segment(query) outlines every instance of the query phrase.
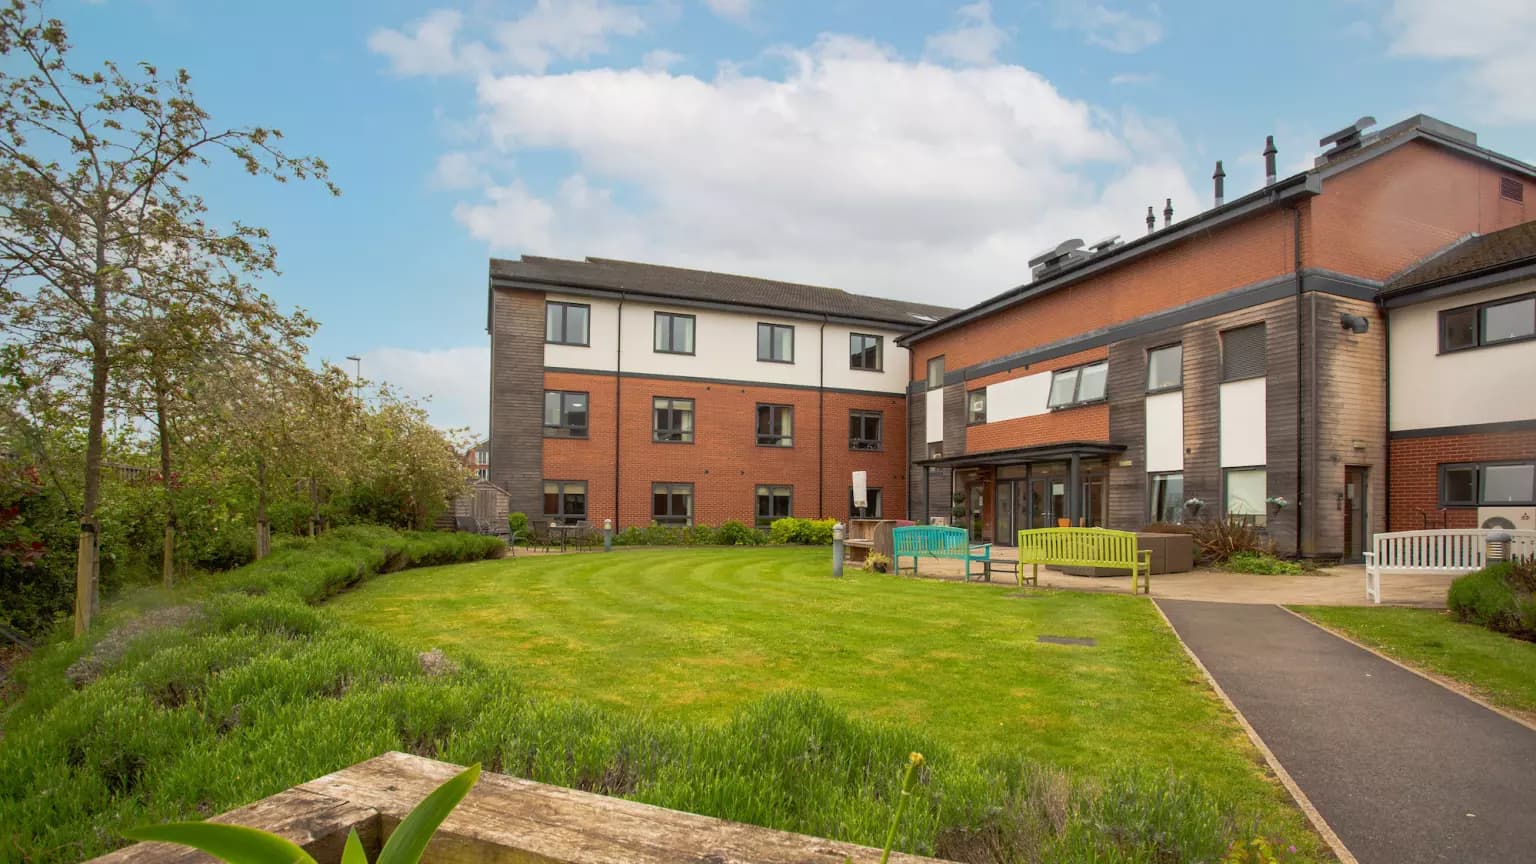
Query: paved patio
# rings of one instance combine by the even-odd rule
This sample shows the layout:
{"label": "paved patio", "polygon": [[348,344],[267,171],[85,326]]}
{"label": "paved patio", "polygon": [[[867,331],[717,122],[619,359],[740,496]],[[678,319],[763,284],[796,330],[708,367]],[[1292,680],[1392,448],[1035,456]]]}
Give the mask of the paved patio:
{"label": "paved patio", "polygon": [[[1370,605],[1365,597],[1364,565],[1344,565],[1298,575],[1255,575],[1203,569],[1151,577],[1151,596],[1158,598],[1249,604],[1289,604],[1355,606]],[[1448,586],[1454,577],[1439,575],[1387,575],[1382,578],[1384,604],[1444,608]],[[1130,576],[1090,577],[1069,575],[1042,566],[1039,581],[1042,587],[1129,594]],[[919,576],[959,581],[962,573],[962,562],[923,559],[919,565]],[[1016,584],[1011,573],[994,573],[992,586],[1011,587]]]}

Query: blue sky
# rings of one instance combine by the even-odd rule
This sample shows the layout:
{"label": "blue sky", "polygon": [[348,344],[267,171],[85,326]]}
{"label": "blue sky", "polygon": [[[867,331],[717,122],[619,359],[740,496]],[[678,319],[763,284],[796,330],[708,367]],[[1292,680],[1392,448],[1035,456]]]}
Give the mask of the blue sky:
{"label": "blue sky", "polygon": [[1385,125],[1421,110],[1479,132],[1481,144],[1533,161],[1536,102],[1525,94],[1536,73],[1536,5],[1526,0],[1370,0],[1326,2],[933,2],[714,0],[529,0],[432,4],[62,0],[48,8],[68,24],[80,63],[108,58],[188,68],[202,103],[220,123],[278,126],[294,151],[326,158],[344,195],[249,180],[231,169],[212,172],[204,189],[217,214],[270,228],[284,273],[262,286],[283,304],[303,306],[324,324],[314,343],[317,360],[362,354],[364,373],[426,398],[438,422],[484,430],[488,352],[483,322],[487,257],[526,254],[621,257],[787,279],[962,306],[1027,280],[1027,258],[1061,239],[1139,233],[1147,206],[1172,197],[1177,219],[1210,206],[1213,160],[1225,160],[1229,198],[1259,185],[1264,135],[1276,135],[1283,175],[1309,164],[1320,136],[1369,113]]}

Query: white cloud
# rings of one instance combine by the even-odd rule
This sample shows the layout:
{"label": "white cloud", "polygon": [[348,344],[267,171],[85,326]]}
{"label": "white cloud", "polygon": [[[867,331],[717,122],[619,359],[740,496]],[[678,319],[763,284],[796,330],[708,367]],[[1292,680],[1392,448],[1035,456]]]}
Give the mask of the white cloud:
{"label": "white cloud", "polygon": [[1060,0],[1057,4],[1056,27],[1083,32],[1086,42],[1119,53],[1136,53],[1160,41],[1163,35],[1159,8],[1154,4],[1150,5],[1146,14],[1139,14],[1086,0]]}
{"label": "white cloud", "polygon": [[484,185],[487,181],[485,175],[480,169],[476,158],[473,154],[461,151],[451,151],[440,156],[435,165],[433,175],[433,184],[442,189],[455,190],[473,188]]}
{"label": "white cloud", "polygon": [[1148,73],[1119,73],[1110,78],[1109,83],[1114,86],[1132,86],[1143,85],[1153,83],[1156,79],[1155,75]]}
{"label": "white cloud", "polygon": [[739,22],[744,22],[750,17],[752,9],[752,0],[705,0],[705,4],[715,15]]}
{"label": "white cloud", "polygon": [[434,423],[442,428],[467,427],[482,437],[488,429],[489,384],[487,370],[490,365],[490,349],[482,345],[427,350],[381,347],[362,353],[362,375],[368,380],[387,383],[422,401]]}
{"label": "white cloud", "polygon": [[1391,52],[1397,55],[1461,63],[1461,72],[1456,82],[1460,97],[1487,122],[1518,124],[1536,122],[1536,101],[1530,97],[1530,83],[1536,79],[1536,3],[1525,0],[1467,0],[1450,4],[1437,0],[1396,0],[1387,18],[1388,31],[1392,34]]}
{"label": "white cloud", "polygon": [[[407,33],[382,27],[368,38],[369,49],[388,58],[393,72],[401,76],[467,73],[485,74],[506,69],[541,72],[559,60],[582,60],[608,53],[610,36],[632,36],[645,30],[645,21],[637,7],[620,5],[604,0],[538,0],[532,8],[518,18],[467,21],[462,13],[448,9],[437,9],[412,24]],[[461,29],[491,34],[490,43],[460,39]]]}
{"label": "white cloud", "polygon": [[683,54],[664,49],[657,49],[646,53],[642,59],[642,67],[651,70],[666,70],[686,59]]}
{"label": "white cloud", "polygon": [[498,254],[600,255],[741,272],[957,305],[974,301],[1027,278],[1029,256],[1068,237],[1140,232],[1145,206],[1171,196],[1182,214],[1196,202],[1180,166],[1182,145],[1166,125],[1131,115],[1114,115],[1065,96],[1038,74],[1019,66],[954,68],[907,60],[872,42],[844,36],[824,36],[809,47],[782,49],[786,67],[780,78],[726,67],[709,79],[645,69],[590,69],[555,75],[509,75],[482,78],[476,88],[485,140],[506,160],[528,150],[563,152],[576,166],[548,190],[534,177],[487,187],[480,198],[459,203],[454,216]]}
{"label": "white cloud", "polygon": [[989,65],[996,62],[996,53],[1006,42],[1008,37],[1005,31],[992,22],[990,0],[980,0],[956,10],[961,23],[954,29],[928,37],[925,48],[925,54],[932,57],[970,65]]}

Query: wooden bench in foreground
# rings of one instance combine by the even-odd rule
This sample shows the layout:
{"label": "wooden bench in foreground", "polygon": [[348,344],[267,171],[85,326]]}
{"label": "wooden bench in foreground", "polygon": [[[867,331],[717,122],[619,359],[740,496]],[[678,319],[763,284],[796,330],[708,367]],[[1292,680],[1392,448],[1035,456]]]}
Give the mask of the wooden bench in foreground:
{"label": "wooden bench in foreground", "polygon": [[1024,586],[1023,564],[1031,565],[1030,583],[1038,585],[1038,567],[1043,564],[1049,566],[1092,567],[1128,570],[1132,577],[1132,593],[1150,593],[1151,551],[1137,549],[1137,538],[1134,533],[1100,528],[1044,528],[1019,531],[1018,547],[1019,563],[1019,586]]}

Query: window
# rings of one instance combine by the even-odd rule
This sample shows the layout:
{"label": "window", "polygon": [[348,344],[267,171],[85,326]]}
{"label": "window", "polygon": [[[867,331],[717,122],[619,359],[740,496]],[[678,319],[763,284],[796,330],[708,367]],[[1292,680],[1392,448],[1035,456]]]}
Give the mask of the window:
{"label": "window", "polygon": [[589,333],[590,305],[548,301],[546,305],[546,343],[585,346],[589,345]]}
{"label": "window", "polygon": [[1225,476],[1226,489],[1225,502],[1225,515],[1240,518],[1249,523],[1262,526],[1266,520],[1267,474],[1265,468],[1226,469]]}
{"label": "window", "polygon": [[756,489],[756,526],[760,528],[768,528],[774,520],[789,517],[791,513],[792,486],[758,485]]}
{"label": "window", "polygon": [[1467,507],[1485,505],[1525,505],[1536,504],[1536,461],[1521,462],[1475,463],[1440,465],[1440,505],[1447,507]]}
{"label": "window", "polygon": [[852,486],[849,490],[849,508],[850,518],[881,518],[883,514],[881,490],[877,488],[866,488],[866,506],[862,508],[856,507],[854,503]]}
{"label": "window", "polygon": [[793,447],[793,407],[782,405],[760,405],[757,408],[756,443],[762,446]]}
{"label": "window", "polygon": [[693,512],[693,484],[667,483],[652,483],[652,520],[659,525],[674,525],[687,526],[692,524]]}
{"label": "window", "polygon": [[883,413],[878,411],[851,410],[850,415],[849,450],[882,450]]}
{"label": "window", "polygon": [[653,441],[671,443],[694,443],[694,400],[668,397],[655,397],[653,401]]}
{"label": "window", "polygon": [[476,477],[481,480],[488,480],[489,473],[487,468],[480,468],[476,469]]}
{"label": "window", "polygon": [[967,403],[966,416],[968,425],[986,424],[987,392],[985,388],[971,391],[967,395]]}
{"label": "window", "polygon": [[544,437],[586,438],[588,434],[588,394],[584,392],[552,391],[545,391],[544,416]]}
{"label": "window", "polygon": [[1221,336],[1222,348],[1222,382],[1228,382],[1263,377],[1266,373],[1266,333],[1264,324],[1257,324],[1223,332]]}
{"label": "window", "polygon": [[1528,339],[1536,337],[1536,295],[1524,295],[1440,312],[1441,349],[1442,353]]}
{"label": "window", "polygon": [[584,520],[587,514],[587,483],[583,481],[545,481],[543,485],[544,515],[551,518],[568,524]]}
{"label": "window", "polygon": [[927,363],[927,372],[926,383],[929,390],[942,388],[944,383],[945,367],[945,357],[941,355],[930,359]]}
{"label": "window", "polygon": [[758,361],[765,362],[794,363],[794,327],[786,325],[759,323],[757,333]]}
{"label": "window", "polygon": [[477,465],[489,465],[489,455],[488,450],[484,448],[480,448],[475,451],[475,461]]}
{"label": "window", "polygon": [[1149,490],[1150,494],[1149,517],[1151,522],[1179,523],[1183,521],[1184,505],[1183,477],[1181,472],[1149,474]]}
{"label": "window", "polygon": [[696,318],[692,315],[656,312],[654,324],[654,351],[659,353],[694,354],[694,335]]}
{"label": "window", "polygon": [[883,337],[878,335],[850,333],[850,369],[872,371],[883,371]]}
{"label": "window", "polygon": [[1180,389],[1182,385],[1182,344],[1176,344],[1150,350],[1148,356],[1147,393],[1155,393]]}
{"label": "window", "polygon": [[1105,399],[1107,379],[1107,362],[1099,362],[1089,365],[1055,372],[1052,379],[1048,407],[1055,409],[1080,405]]}

